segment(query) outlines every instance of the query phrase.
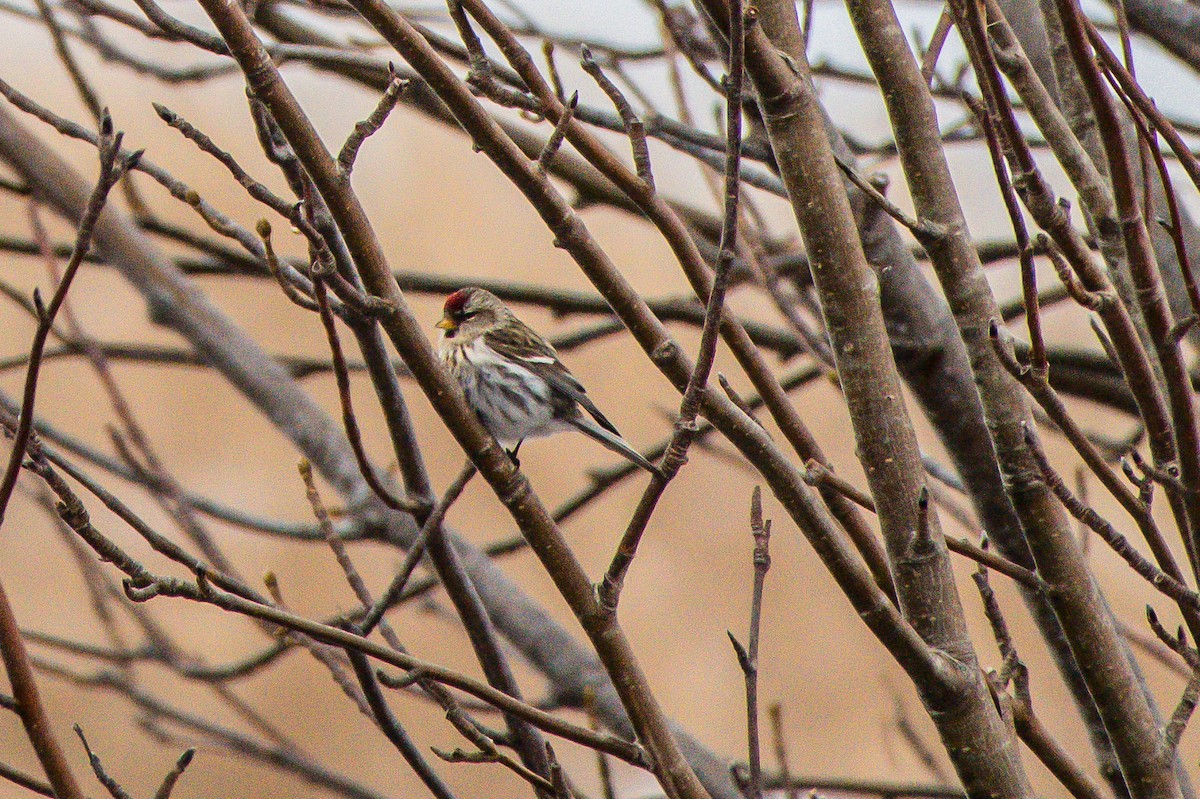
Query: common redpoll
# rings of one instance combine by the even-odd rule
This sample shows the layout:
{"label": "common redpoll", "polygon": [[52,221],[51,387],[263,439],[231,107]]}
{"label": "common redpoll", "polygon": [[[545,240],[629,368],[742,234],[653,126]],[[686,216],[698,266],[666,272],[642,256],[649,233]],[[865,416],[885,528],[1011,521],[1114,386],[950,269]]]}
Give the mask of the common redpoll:
{"label": "common redpoll", "polygon": [[511,312],[498,297],[483,289],[468,286],[451,294],[445,301],[443,318],[435,325],[443,331],[438,351],[486,429],[515,457],[522,441],[574,428],[653,474],[660,471],[620,437],[618,430],[585,394],[585,389],[561,362],[552,346]]}

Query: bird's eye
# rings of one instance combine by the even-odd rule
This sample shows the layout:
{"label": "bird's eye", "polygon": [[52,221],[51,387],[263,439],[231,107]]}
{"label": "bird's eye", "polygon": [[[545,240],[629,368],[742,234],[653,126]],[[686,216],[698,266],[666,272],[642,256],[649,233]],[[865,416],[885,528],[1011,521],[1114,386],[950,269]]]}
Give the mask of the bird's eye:
{"label": "bird's eye", "polygon": [[460,320],[464,321],[469,319],[477,315],[478,311],[462,311],[459,315]]}

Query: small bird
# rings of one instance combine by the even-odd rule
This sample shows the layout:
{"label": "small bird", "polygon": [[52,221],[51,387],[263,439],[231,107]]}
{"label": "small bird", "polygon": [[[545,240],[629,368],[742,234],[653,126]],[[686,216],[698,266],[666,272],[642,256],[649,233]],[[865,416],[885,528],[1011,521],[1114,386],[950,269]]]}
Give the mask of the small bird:
{"label": "small bird", "polygon": [[549,343],[519,319],[493,294],[478,287],[464,287],[446,298],[443,318],[435,325],[443,331],[439,344],[439,353],[486,429],[506,448],[514,459],[523,440],[575,429],[655,475],[662,473],[624,440],[616,428],[586,395],[584,387],[568,370]]}

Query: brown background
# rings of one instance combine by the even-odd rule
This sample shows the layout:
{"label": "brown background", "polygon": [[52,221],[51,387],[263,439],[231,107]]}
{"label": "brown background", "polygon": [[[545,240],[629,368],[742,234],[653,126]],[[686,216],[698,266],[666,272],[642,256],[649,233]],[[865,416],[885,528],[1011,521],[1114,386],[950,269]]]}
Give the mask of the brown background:
{"label": "brown background", "polygon": [[[668,712],[720,753],[745,757],[743,686],[725,631],[746,635],[751,570],[747,507],[754,476],[728,460],[697,449],[655,515],[622,600],[621,617]],[[902,716],[934,751],[937,737],[905,679],[857,618],[786,515],[768,499],[767,512],[775,521],[762,642],[761,697],[783,705],[791,769],[798,774],[935,781],[897,730]],[[354,179],[395,268],[443,274],[502,277],[581,289],[588,284],[519,195],[464,138],[401,109],[364,148]],[[222,381],[201,370],[119,366],[116,374],[171,471],[184,486],[234,505],[275,517],[306,520],[308,513],[292,447]],[[156,118],[149,101],[160,101],[206,130],[259,177],[283,189],[254,147],[240,81],[226,78],[204,86],[167,87],[84,55],[126,138],[248,227],[263,214],[219,168]],[[295,651],[276,669],[236,688],[326,765],[393,797],[422,791],[396,753],[350,706],[311,657]],[[0,535],[0,572],[24,627],[99,643],[103,640],[64,545],[27,496],[19,495]],[[153,742],[126,701],[111,695],[84,694],[50,678],[41,680],[58,732],[91,796],[101,795],[69,726],[81,723],[109,770],[134,796],[149,795],[183,746]],[[676,408],[678,398],[626,335],[569,354],[568,363],[631,442],[644,447],[670,433],[661,409]],[[354,604],[329,552],[214,525],[221,542],[247,577],[275,572],[289,603],[300,612],[319,617]],[[316,317],[292,307],[270,284],[204,278],[209,295],[272,353],[321,353],[325,346]],[[646,225],[614,211],[588,210],[584,220],[635,285],[652,297],[684,291],[687,287],[667,249]],[[86,329],[104,340],[178,343],[146,322],[143,301],[109,268],[86,266],[71,294]],[[41,29],[5,16],[0,76],[75,120],[87,120]],[[38,414],[106,450],[110,410],[88,366],[59,361],[44,370]],[[325,795],[294,779],[204,746],[176,792],[176,797]],[[259,629],[218,612],[163,598],[148,607],[191,648],[211,663],[226,663],[265,645]],[[1083,735],[1009,582],[995,577],[1021,652],[1032,665],[1035,702],[1056,735],[1092,768]],[[528,443],[521,463],[549,507],[584,485],[586,466],[611,463],[614,456],[578,436]],[[639,475],[566,525],[566,534],[591,575],[599,575],[646,480]],[[375,98],[342,82],[293,67],[286,74],[322,131],[335,143],[372,107]],[[441,598],[394,614],[396,629],[416,655],[477,673]],[[832,386],[820,381],[795,396],[802,412],[842,474],[861,483],[846,415]],[[449,515],[461,533],[480,544],[514,535],[513,522],[478,479]],[[462,465],[462,455],[416,390],[408,394],[436,487],[443,488]],[[979,236],[1004,235],[1004,222],[977,152],[955,151],[954,164],[972,188],[965,200]],[[1115,560],[1098,546],[1092,552],[1117,612],[1136,625],[1148,600],[1170,619],[1166,602],[1113,566]],[[462,796],[524,795],[525,789],[498,766],[442,766]],[[423,746],[457,747],[460,741],[436,711],[415,699],[395,699],[398,714]],[[524,552],[504,559],[505,570],[574,631],[578,629],[535,560]],[[227,721],[202,686],[181,685],[149,666],[138,671],[166,699]],[[704,184],[672,157],[656,152],[657,176],[669,192],[708,205]],[[381,463],[390,458],[370,386],[356,377],[355,394],[370,449]],[[0,304],[0,358],[27,350],[33,327],[22,311]],[[351,550],[370,587],[381,591],[400,559],[395,552],[367,545]],[[14,715],[0,715],[0,759],[32,772],[38,768]],[[0,255],[0,277],[25,291],[52,286],[36,260]],[[998,664],[965,563],[958,561],[964,597],[985,665]],[[558,747],[573,779],[594,796],[599,790],[591,757],[564,743]],[[89,502],[101,529],[161,569],[136,536]],[[195,226],[190,212],[140,175],[138,182],[164,216]],[[0,229],[27,234],[27,208],[19,200],[0,194]],[[171,529],[157,507],[136,491],[104,476],[146,519]],[[619,786],[627,797],[653,794],[656,787],[646,774],[618,768]],[[1155,694],[1169,713],[1182,686],[1148,663]],[[59,141],[59,149],[88,176],[94,173],[94,153],[86,146]],[[338,407],[332,377],[320,376],[305,385],[333,415]],[[440,299],[416,296],[410,298],[433,335]],[[731,301],[746,314],[771,318],[767,304],[741,291]],[[579,323],[526,312],[525,319],[548,334]],[[1057,787],[1031,758],[1026,758],[1038,791],[1059,796]],[[833,85],[825,93],[836,109],[842,96],[871,122],[859,91],[841,96]],[[1078,318],[1050,315],[1061,335],[1081,337]],[[717,367],[741,387],[739,371],[722,353]],[[21,374],[0,374],[0,388],[16,395]],[[1185,737],[1184,763],[1196,764],[1196,735]],[[299,252],[285,225],[275,221],[278,241]],[[522,669],[529,696],[542,694],[537,677]],[[765,202],[769,215],[786,224],[782,204]],[[677,329],[681,341],[694,350],[695,330]],[[1011,290],[1011,274],[995,275],[1002,291]],[[27,794],[0,783],[0,798]],[[99,666],[52,655],[85,671]],[[919,421],[929,452],[940,451]],[[891,194],[906,201],[898,178]],[[56,137],[26,118],[38,135]],[[179,52],[158,44],[149,53]],[[55,222],[58,239],[70,233]]]}

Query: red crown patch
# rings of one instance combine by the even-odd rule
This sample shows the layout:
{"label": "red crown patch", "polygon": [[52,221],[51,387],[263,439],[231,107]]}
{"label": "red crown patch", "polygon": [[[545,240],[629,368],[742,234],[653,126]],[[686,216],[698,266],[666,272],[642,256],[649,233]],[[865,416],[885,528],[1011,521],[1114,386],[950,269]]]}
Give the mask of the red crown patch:
{"label": "red crown patch", "polygon": [[447,297],[444,306],[444,310],[449,313],[456,313],[463,310],[470,294],[464,289],[460,289]]}

